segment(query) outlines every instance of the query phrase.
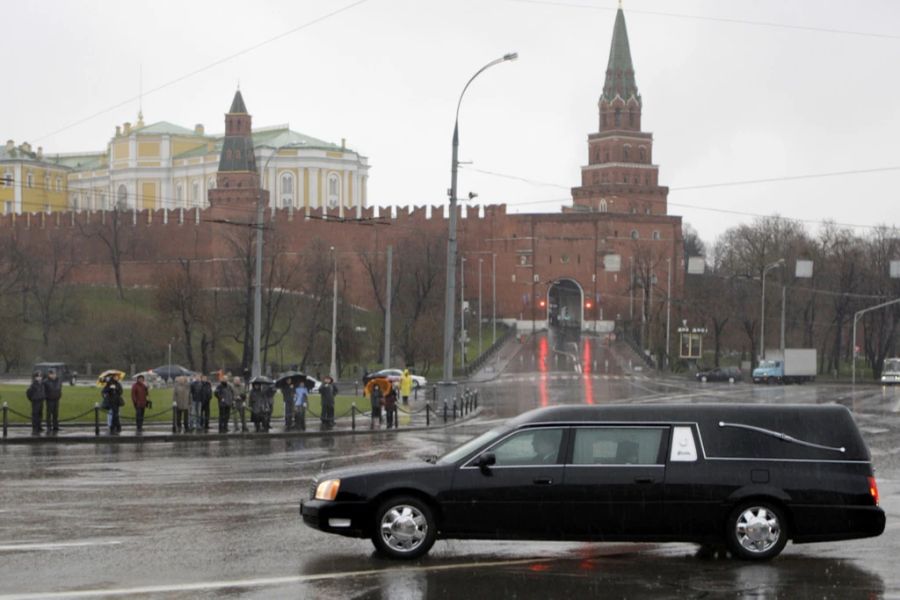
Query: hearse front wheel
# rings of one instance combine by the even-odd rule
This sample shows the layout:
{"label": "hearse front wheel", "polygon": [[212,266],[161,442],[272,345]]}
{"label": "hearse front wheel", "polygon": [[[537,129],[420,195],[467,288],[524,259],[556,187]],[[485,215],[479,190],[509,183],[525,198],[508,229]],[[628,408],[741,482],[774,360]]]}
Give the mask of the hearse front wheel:
{"label": "hearse front wheel", "polygon": [[748,560],[766,560],[777,556],[783,549],[787,542],[786,522],[783,511],[773,504],[763,501],[753,501],[738,505],[730,514],[727,525],[726,542],[733,555],[738,558]]}
{"label": "hearse front wheel", "polygon": [[389,557],[399,559],[414,559],[424,555],[431,549],[436,537],[436,524],[431,509],[419,499],[411,496],[397,496],[384,501],[376,511],[372,541],[378,551]]}

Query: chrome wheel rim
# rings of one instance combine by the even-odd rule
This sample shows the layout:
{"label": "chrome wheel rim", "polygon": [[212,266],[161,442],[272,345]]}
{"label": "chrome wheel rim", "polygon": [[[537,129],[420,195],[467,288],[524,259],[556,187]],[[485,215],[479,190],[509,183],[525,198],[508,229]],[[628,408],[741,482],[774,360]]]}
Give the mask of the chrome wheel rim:
{"label": "chrome wheel rim", "polygon": [[421,510],[414,506],[404,504],[391,507],[383,514],[380,525],[380,534],[385,544],[392,550],[402,553],[408,553],[417,549],[425,540],[428,533],[428,525],[426,517]]}
{"label": "chrome wheel rim", "polygon": [[781,525],[776,514],[765,507],[756,506],[745,509],[739,516],[735,525],[735,534],[740,545],[747,551],[754,554],[761,554],[770,550],[778,543],[782,533]]}

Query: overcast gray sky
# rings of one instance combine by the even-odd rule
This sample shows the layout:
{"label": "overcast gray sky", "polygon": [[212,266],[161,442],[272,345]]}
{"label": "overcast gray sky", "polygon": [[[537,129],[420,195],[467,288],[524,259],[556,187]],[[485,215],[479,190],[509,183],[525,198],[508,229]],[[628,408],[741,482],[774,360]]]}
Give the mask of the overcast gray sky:
{"label": "overcast gray sky", "polygon": [[[460,196],[474,190],[482,203],[506,203],[519,212],[558,211],[587,161],[586,136],[597,129],[597,101],[602,87],[616,7],[614,0],[341,0],[271,0],[251,2],[184,0],[44,0],[3,4],[4,90],[0,95],[1,137],[43,146],[46,153],[104,149],[117,124],[136,120],[137,100],[84,121],[87,117],[137,95],[142,64],[145,122],[164,120],[190,127],[197,122],[218,133],[238,80],[256,126],[289,123],[295,130],[339,144],[341,138],[370,159],[369,199],[374,205],[445,203],[454,108],[463,84],[482,64],[513,50],[521,59],[486,71],[468,90],[460,116],[460,160],[474,162],[460,173]],[[900,170],[750,185],[687,189],[710,184],[900,166],[897,140],[900,132],[900,2],[893,0],[742,0],[626,0],[624,5],[638,85],[644,100],[643,128],[653,133],[661,183],[671,187],[669,213],[681,215],[709,242],[730,226],[753,218],[712,209],[869,225],[900,222]],[[264,42],[353,3],[349,9],[259,46]],[[157,87],[236,54],[240,54],[155,92]],[[506,174],[548,184],[528,183],[478,171]],[[864,35],[811,30],[861,31]]]}

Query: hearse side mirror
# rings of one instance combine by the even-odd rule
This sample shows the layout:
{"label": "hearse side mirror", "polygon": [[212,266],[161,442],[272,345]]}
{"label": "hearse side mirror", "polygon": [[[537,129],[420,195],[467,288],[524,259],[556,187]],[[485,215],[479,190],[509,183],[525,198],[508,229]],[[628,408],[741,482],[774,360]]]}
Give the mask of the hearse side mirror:
{"label": "hearse side mirror", "polygon": [[489,467],[496,463],[496,457],[494,453],[490,452],[486,452],[478,457],[476,463],[481,470],[486,473],[489,471]]}

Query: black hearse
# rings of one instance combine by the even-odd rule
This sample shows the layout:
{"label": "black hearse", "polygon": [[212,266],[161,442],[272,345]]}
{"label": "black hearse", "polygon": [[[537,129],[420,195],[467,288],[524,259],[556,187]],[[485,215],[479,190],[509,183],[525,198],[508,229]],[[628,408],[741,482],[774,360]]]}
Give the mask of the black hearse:
{"label": "black hearse", "polygon": [[351,468],[323,474],[313,484],[309,499],[299,507],[305,523],[326,532],[355,537],[370,537],[378,550],[393,558],[413,558],[425,554],[437,538],[621,541],[687,541],[713,545],[725,543],[735,557],[764,560],[779,555],[789,538],[797,543],[879,536],[885,528],[885,515],[878,505],[878,493],[868,451],[848,409],[839,405],[700,405],[560,406],[530,411],[444,455],[426,462]]}

